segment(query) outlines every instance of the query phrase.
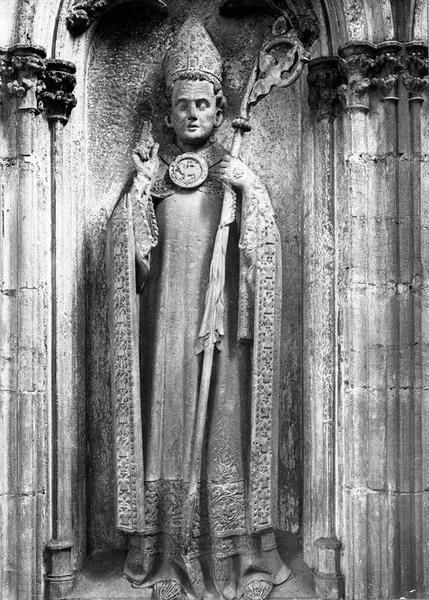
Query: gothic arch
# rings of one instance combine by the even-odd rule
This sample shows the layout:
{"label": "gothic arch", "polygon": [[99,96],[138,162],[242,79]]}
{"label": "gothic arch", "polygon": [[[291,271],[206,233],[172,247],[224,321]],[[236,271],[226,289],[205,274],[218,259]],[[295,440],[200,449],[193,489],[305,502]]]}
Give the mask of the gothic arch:
{"label": "gothic arch", "polygon": [[[332,49],[335,53],[341,45],[355,41],[368,41],[377,43],[394,38],[392,13],[390,0],[384,0],[380,2],[376,0],[315,0],[314,4],[320,19],[322,30],[325,29],[325,36],[330,32]],[[323,21],[321,15],[325,15]]]}

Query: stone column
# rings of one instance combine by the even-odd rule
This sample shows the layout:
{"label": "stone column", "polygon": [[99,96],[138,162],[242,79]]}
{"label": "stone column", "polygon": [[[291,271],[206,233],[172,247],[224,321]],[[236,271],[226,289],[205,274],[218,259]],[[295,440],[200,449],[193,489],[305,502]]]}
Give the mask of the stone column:
{"label": "stone column", "polygon": [[341,50],[348,85],[344,90],[347,108],[345,167],[347,171],[347,192],[344,198],[343,222],[344,240],[339,272],[340,284],[339,308],[344,326],[340,335],[340,376],[342,405],[339,422],[339,459],[343,472],[338,502],[340,508],[339,535],[344,545],[343,569],[346,583],[346,597],[359,599],[398,597],[417,588],[417,596],[424,593],[422,581],[424,547],[423,539],[426,491],[422,467],[422,450],[426,418],[422,397],[421,357],[423,352],[421,320],[422,284],[421,189],[420,114],[421,98],[412,93],[409,98],[404,83],[414,89],[410,69],[412,64],[420,64],[421,57],[410,57],[416,50],[394,42],[377,45],[351,44]]}
{"label": "stone column", "polygon": [[399,434],[400,438],[398,487],[400,491],[399,520],[399,538],[400,590],[402,594],[411,586],[417,590],[417,597],[428,594],[429,585],[427,571],[429,548],[427,541],[429,534],[429,471],[427,464],[429,445],[429,408],[427,352],[428,348],[428,295],[429,240],[427,233],[429,223],[427,209],[428,195],[422,189],[422,169],[426,169],[425,173],[427,178],[427,155],[422,150],[422,109],[428,82],[428,46],[421,42],[406,43],[404,53],[405,71],[402,79],[404,86],[404,117],[408,126],[407,143],[401,149],[401,163],[407,172],[400,173],[399,222],[403,223],[400,239],[400,285],[401,311],[399,315],[400,329],[399,377],[400,393]]}
{"label": "stone column", "polygon": [[305,478],[304,505],[305,551],[306,559],[314,568],[316,590],[323,598],[343,598],[343,583],[340,571],[340,544],[337,538],[335,511],[336,464],[335,449],[335,428],[338,393],[336,374],[338,368],[337,341],[337,239],[336,216],[336,148],[335,142],[336,128],[335,122],[339,105],[338,88],[340,84],[339,61],[334,57],[324,57],[310,62],[308,78],[310,107],[312,111],[309,127],[312,133],[311,145],[312,153],[312,177],[308,173],[310,185],[306,190],[304,213],[304,242],[303,273],[304,305],[303,315],[304,339],[304,403],[306,407],[305,428],[306,434],[311,440],[311,444],[306,443],[304,464],[309,471]]}
{"label": "stone column", "polygon": [[44,193],[47,174],[45,166],[48,161],[40,153],[45,131],[38,104],[39,78],[45,66],[45,53],[42,48],[22,45],[9,48],[2,58],[3,91],[1,153],[1,288],[0,293],[1,315],[0,385],[1,401],[0,423],[2,444],[1,459],[1,553],[4,558],[4,570],[0,575],[0,587],[2,596],[8,599],[35,598],[41,595],[43,587],[43,549],[47,536],[48,491],[47,470],[48,440],[48,358],[49,252],[49,210]]}
{"label": "stone column", "polygon": [[62,598],[72,591],[75,578],[72,556],[73,548],[73,504],[76,500],[76,491],[73,485],[73,469],[78,441],[75,424],[76,418],[76,365],[78,349],[75,343],[76,296],[77,292],[73,280],[73,260],[76,250],[73,245],[74,207],[66,187],[67,169],[63,155],[63,129],[76,102],[73,92],[76,81],[74,64],[59,60],[48,60],[41,97],[50,126],[51,138],[52,181],[51,190],[52,234],[51,250],[52,254],[52,336],[51,340],[52,370],[51,374],[52,406],[52,538],[48,545],[48,564],[46,577],[48,598]]}
{"label": "stone column", "polygon": [[[389,529],[390,511],[389,501],[383,493],[389,459],[380,452],[391,424],[389,415],[392,359],[394,355],[393,286],[388,283],[395,280],[395,168],[391,165],[392,149],[388,152],[383,120],[379,112],[379,100],[370,97],[372,78],[377,74],[376,49],[374,45],[352,44],[341,50],[348,85],[344,89],[347,114],[345,161],[347,184],[343,215],[344,245],[339,277],[344,281],[343,292],[339,299],[344,325],[341,340],[341,361],[342,418],[339,425],[342,442],[339,459],[343,469],[342,487],[339,491],[339,502],[342,508],[341,537],[345,545],[343,563],[346,585],[346,598],[373,598],[372,570],[377,570],[382,577],[386,571],[379,564],[384,553],[387,559],[387,536],[372,534],[382,528]],[[396,100],[392,97],[391,104],[385,107],[390,119],[390,136],[392,141],[397,138]],[[372,102],[378,107],[376,113],[370,112]],[[379,123],[378,138],[375,129],[375,122]]]}
{"label": "stone column", "polygon": [[[46,60],[43,48],[19,45],[3,51],[0,57],[2,135],[0,139],[1,213],[0,261],[1,273],[0,306],[1,311],[0,386],[0,426],[4,450],[0,455],[2,475],[0,500],[2,532],[0,546],[2,556],[6,557],[5,570],[0,572],[0,589],[5,599],[38,598],[44,594],[44,549],[52,530],[55,539],[49,546],[52,551],[51,577],[62,580],[64,570],[71,576],[70,568],[59,567],[67,547],[70,560],[71,538],[71,470],[73,433],[70,421],[72,387],[67,376],[73,363],[72,353],[63,353],[57,362],[57,350],[72,335],[64,305],[72,300],[62,288],[60,306],[56,303],[58,285],[57,260],[52,265],[51,252],[56,256],[57,238],[62,240],[64,231],[51,230],[57,209],[55,200],[61,187],[63,171],[57,138],[75,102],[72,91],[74,85],[73,64]],[[70,261],[70,248],[65,248],[58,260]],[[53,123],[51,137],[42,113],[45,108],[47,119]],[[68,213],[62,220],[64,229],[71,226]],[[62,199],[62,205],[68,206],[67,198]],[[50,458],[53,464],[48,477]],[[58,402],[58,389],[62,395]]]}

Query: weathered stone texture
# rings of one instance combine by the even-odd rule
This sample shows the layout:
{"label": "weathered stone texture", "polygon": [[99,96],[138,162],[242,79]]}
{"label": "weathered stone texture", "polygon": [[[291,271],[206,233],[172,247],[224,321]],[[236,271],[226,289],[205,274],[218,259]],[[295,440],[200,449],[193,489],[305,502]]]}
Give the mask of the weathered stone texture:
{"label": "weathered stone texture", "polygon": [[[304,478],[305,553],[311,566],[330,567],[329,558],[313,541],[332,532],[342,541],[342,571],[345,576],[347,598],[397,597],[414,589],[423,596],[429,587],[429,464],[429,373],[429,287],[426,280],[429,254],[429,134],[428,101],[421,72],[411,72],[405,81],[399,68],[378,73],[361,73],[353,88],[339,90],[349,103],[346,117],[337,117],[333,126],[320,122],[308,109],[306,83],[273,94],[252,116],[254,129],[245,142],[243,156],[267,183],[281,228],[284,253],[284,290],[280,494],[284,527],[298,530],[300,479]],[[86,514],[91,548],[123,547],[126,541],[114,531],[111,412],[110,408],[104,252],[106,220],[131,169],[131,151],[138,137],[149,94],[155,116],[163,113],[159,60],[179,21],[193,9],[202,17],[226,60],[225,91],[230,104],[220,138],[228,147],[230,126],[255,54],[270,17],[218,18],[219,2],[169,2],[170,17],[166,21],[143,8],[127,13],[122,7],[96,29],[88,70],[89,193],[85,199],[85,50],[88,38],[74,46],[79,59],[77,118],[50,140],[45,117],[34,114],[34,88],[24,99],[30,109],[17,115],[19,97],[2,96],[0,129],[1,275],[0,300],[0,431],[2,442],[0,466],[0,555],[5,558],[0,571],[0,589],[5,598],[39,598],[43,589],[43,549],[48,541],[47,524],[52,519],[55,536],[73,540],[72,565],[79,569],[86,557]],[[334,54],[341,41],[391,39],[397,2],[340,0],[327,3],[334,37],[315,44],[314,51]],[[65,31],[66,5],[59,16],[59,34],[54,32],[58,6],[44,0],[9,1],[0,21],[0,45],[29,41],[50,47],[54,35],[57,52],[66,48],[72,61],[70,37]],[[53,514],[48,514],[47,479],[49,406],[48,397],[52,368],[56,373],[55,412],[58,454],[54,465]],[[407,39],[427,39],[427,2],[417,0],[407,26]],[[49,365],[51,314],[55,315],[56,358]],[[50,149],[54,150],[55,194],[50,193]],[[164,138],[161,121],[155,118],[155,137]],[[10,91],[21,93],[19,77]],[[367,51],[372,61],[376,53],[372,46]],[[86,449],[85,422],[88,427],[88,453]],[[301,462],[301,442],[304,446],[304,466]],[[306,426],[302,437],[301,412]],[[329,493],[330,476],[336,485]],[[89,490],[87,503],[85,463]]]}
{"label": "weathered stone texture", "polygon": [[[141,19],[116,16],[105,23],[97,36],[89,66],[90,179],[91,185],[87,207],[88,313],[89,375],[90,395],[88,404],[90,447],[90,534],[93,547],[104,547],[110,543],[121,544],[113,527],[113,493],[106,494],[112,480],[111,425],[105,290],[105,223],[132,168],[131,151],[139,135],[139,128],[148,102],[152,104],[155,139],[166,140],[162,122],[165,109],[160,102],[163,97],[160,61],[184,8],[182,4],[171,7],[169,20],[149,19],[141,12]],[[289,90],[275,92],[257,108],[252,116],[252,131],[245,140],[242,156],[267,184],[273,202],[283,238],[286,272],[283,301],[288,308],[284,313],[283,330],[282,407],[280,453],[280,490],[283,524],[297,532],[299,519],[299,481],[300,459],[299,442],[301,394],[301,308],[300,231],[301,209],[299,186],[300,132],[300,89],[297,85]],[[225,61],[224,91],[228,101],[227,118],[219,133],[219,139],[228,149],[232,132],[230,124],[238,111],[242,93],[262,38],[272,20],[268,17],[249,17],[245,19],[218,19],[218,5],[205,2],[196,7],[197,14],[202,17]],[[272,161],[272,155],[279,157],[275,165]],[[285,147],[283,139],[289,140]]]}
{"label": "weathered stone texture", "polygon": [[7,564],[2,566],[2,590],[6,597],[37,597],[43,589],[42,553],[47,534],[48,482],[47,464],[48,458],[48,354],[50,218],[50,204],[47,196],[48,162],[47,157],[48,139],[40,118],[35,115],[34,104],[18,98],[16,106],[17,138],[9,145],[3,145],[4,154],[1,160],[1,201],[2,223],[0,300],[2,320],[1,378],[1,435],[8,443],[2,446],[2,465],[3,469],[1,554],[7,557]]}
{"label": "weathered stone texture", "polygon": [[[345,325],[342,346],[342,443],[339,458],[344,467],[344,496],[338,500],[343,508],[340,538],[352,540],[345,550],[343,566],[346,580],[346,595],[352,597],[388,597],[415,587],[419,595],[425,591],[421,565],[426,551],[419,543],[422,518],[421,496],[426,494],[421,484],[422,387],[420,351],[421,285],[422,264],[425,260],[420,238],[421,206],[420,170],[421,166],[420,100],[409,98],[401,78],[380,98],[378,87],[368,87],[366,101],[349,95],[348,116],[351,135],[346,145],[346,157],[348,189],[347,204],[341,214],[346,232],[341,276],[347,277],[347,284],[340,298],[340,309],[344,311]],[[387,574],[380,568],[382,556],[387,563]],[[363,521],[368,524],[365,532],[360,525]]]}

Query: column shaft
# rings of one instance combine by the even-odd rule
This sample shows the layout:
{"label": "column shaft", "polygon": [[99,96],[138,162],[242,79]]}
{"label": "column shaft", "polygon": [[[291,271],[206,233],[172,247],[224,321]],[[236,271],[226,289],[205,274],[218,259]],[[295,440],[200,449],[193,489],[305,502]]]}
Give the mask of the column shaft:
{"label": "column shaft", "polygon": [[47,455],[48,425],[47,416],[49,270],[49,209],[44,192],[47,175],[43,152],[46,131],[38,114],[37,93],[38,75],[44,66],[44,50],[28,46],[16,46],[9,49],[7,58],[8,78],[3,84],[6,99],[2,109],[2,118],[7,125],[3,145],[6,154],[2,162],[5,179],[2,187],[2,276],[1,287],[2,345],[1,360],[7,369],[1,369],[1,421],[5,478],[2,499],[2,523],[6,530],[2,538],[2,555],[6,557],[1,579],[2,596],[7,599],[36,598],[43,593],[43,549],[47,536],[48,489],[47,484]]}
{"label": "column shaft", "polygon": [[338,101],[339,70],[338,59],[327,57],[311,61],[309,65],[309,102],[313,112],[310,125],[312,133],[311,147],[312,161],[312,176],[305,192],[303,272],[304,304],[303,316],[304,340],[304,363],[306,367],[304,378],[304,401],[308,408],[305,426],[311,437],[311,446],[306,445],[306,457],[303,463],[310,467],[310,473],[305,482],[304,499],[304,512],[309,522],[305,522],[305,552],[307,560],[314,568],[316,589],[323,597],[342,598],[343,584],[339,569],[340,545],[336,537],[335,498],[336,476],[336,448],[337,372],[338,366],[337,343],[337,239],[336,216],[335,120]]}

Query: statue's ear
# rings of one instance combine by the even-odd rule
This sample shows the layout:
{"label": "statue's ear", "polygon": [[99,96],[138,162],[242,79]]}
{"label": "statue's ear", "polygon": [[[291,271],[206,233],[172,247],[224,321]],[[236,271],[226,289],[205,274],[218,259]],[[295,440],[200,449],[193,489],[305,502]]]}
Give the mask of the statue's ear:
{"label": "statue's ear", "polygon": [[223,110],[219,108],[216,112],[214,124],[215,124],[215,127],[219,127],[222,124],[224,116],[223,111]]}
{"label": "statue's ear", "polygon": [[170,115],[167,115],[164,120],[165,124],[168,129],[172,129],[173,127],[172,120]]}

